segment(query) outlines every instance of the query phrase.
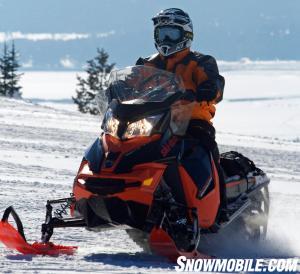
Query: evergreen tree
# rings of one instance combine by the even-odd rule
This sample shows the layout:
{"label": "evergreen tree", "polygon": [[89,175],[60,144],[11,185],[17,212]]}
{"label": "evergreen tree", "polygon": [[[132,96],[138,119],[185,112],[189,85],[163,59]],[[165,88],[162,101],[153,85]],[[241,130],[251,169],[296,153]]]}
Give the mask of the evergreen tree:
{"label": "evergreen tree", "polygon": [[8,52],[6,43],[4,43],[3,54],[2,58],[1,56],[0,59],[0,95],[5,96],[8,89],[8,86],[9,70],[10,65]]}
{"label": "evergreen tree", "polygon": [[18,55],[15,49],[15,46],[13,42],[12,45],[11,50],[8,50],[7,45],[5,42],[4,45],[3,55],[0,59],[0,95],[6,96],[9,97],[20,98],[21,96],[21,86],[18,85],[21,75],[22,74],[17,74],[17,71],[20,66],[17,59]]}
{"label": "evergreen tree", "polygon": [[[87,79],[77,76],[78,83],[77,84],[76,97],[72,97],[73,100],[78,106],[79,111],[96,115],[105,111],[106,107],[106,100],[104,91],[107,86],[107,77],[113,68],[115,64],[108,64],[109,55],[102,48],[101,50],[97,49],[97,56],[92,59],[87,61],[87,67],[85,71],[87,74]],[[97,100],[101,102],[97,105]]]}
{"label": "evergreen tree", "polygon": [[16,51],[14,41],[12,44],[12,47],[9,53],[10,63],[10,76],[8,84],[8,89],[7,93],[8,97],[20,98],[21,96],[21,86],[18,85],[20,79],[22,74],[17,74],[17,72],[20,67],[19,63],[18,62],[18,54]]}

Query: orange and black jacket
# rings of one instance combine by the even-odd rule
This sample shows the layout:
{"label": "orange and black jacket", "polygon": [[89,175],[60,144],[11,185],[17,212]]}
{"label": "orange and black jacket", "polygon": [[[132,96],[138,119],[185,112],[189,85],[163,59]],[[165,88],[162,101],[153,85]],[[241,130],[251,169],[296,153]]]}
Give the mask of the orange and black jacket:
{"label": "orange and black jacket", "polygon": [[181,76],[186,90],[186,99],[191,100],[196,100],[197,102],[192,115],[192,119],[197,119],[204,120],[211,123],[216,111],[215,105],[222,100],[225,81],[223,77],[219,73],[216,61],[212,56],[206,55],[186,49],[167,58],[164,57],[159,54],[156,54],[147,58],[139,58],[135,65],[142,65],[151,66],[169,71]]}

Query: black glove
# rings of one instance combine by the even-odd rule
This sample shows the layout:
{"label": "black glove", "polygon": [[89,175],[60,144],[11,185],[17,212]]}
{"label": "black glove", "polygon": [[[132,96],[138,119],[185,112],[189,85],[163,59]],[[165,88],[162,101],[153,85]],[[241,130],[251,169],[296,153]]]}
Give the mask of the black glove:
{"label": "black glove", "polygon": [[182,100],[184,100],[192,102],[196,100],[196,93],[194,91],[190,90],[186,90],[183,95]]}
{"label": "black glove", "polygon": [[218,90],[216,82],[212,80],[207,80],[202,83],[197,87],[196,96],[196,100],[200,102],[203,101],[211,101],[217,98]]}

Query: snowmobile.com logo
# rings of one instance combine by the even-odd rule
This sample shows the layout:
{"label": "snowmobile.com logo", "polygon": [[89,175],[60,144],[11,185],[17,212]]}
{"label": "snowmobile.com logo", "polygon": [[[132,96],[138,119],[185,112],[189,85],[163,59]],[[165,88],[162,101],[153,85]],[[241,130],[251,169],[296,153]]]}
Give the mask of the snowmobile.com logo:
{"label": "snowmobile.com logo", "polygon": [[298,258],[292,259],[267,259],[269,260],[261,259],[188,259],[184,256],[180,256],[177,260],[177,266],[174,267],[177,272],[223,272],[227,273],[234,272],[272,272],[276,273],[281,272],[297,272]]}

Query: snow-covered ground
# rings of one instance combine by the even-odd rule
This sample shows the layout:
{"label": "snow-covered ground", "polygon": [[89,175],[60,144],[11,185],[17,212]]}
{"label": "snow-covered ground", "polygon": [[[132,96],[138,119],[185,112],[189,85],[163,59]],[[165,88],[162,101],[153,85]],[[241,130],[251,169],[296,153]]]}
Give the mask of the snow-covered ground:
{"label": "snow-covered ground", "polygon": [[254,142],[258,146],[274,148],[285,148],[289,147],[293,150],[300,151],[300,71],[256,70],[258,71],[230,71],[222,73],[226,80],[224,97],[224,101],[217,106],[217,112],[215,121],[215,125],[219,133],[218,139],[220,143],[248,145],[253,146]]}
{"label": "snow-covered ground", "polygon": [[[100,117],[94,117],[74,111],[74,107],[65,100],[60,102],[48,100],[68,99],[73,95],[76,84],[76,73],[70,72],[27,72],[22,79],[24,98],[36,98],[31,102],[11,100],[0,98],[0,181],[1,185],[0,198],[0,212],[12,204],[23,219],[26,235],[30,243],[40,237],[40,224],[44,221],[45,203],[47,199],[66,197],[71,190],[73,179],[85,149],[100,133]],[[254,160],[257,165],[266,171],[271,178],[270,192],[271,196],[271,205],[268,238],[263,246],[239,248],[235,245],[224,247],[226,256],[263,257],[277,257],[300,256],[300,121],[300,70],[282,71],[276,70],[227,71],[223,74],[226,79],[226,88],[223,101],[218,107],[215,122],[218,133],[218,140],[221,150],[237,150]],[[19,255],[0,246],[0,273],[70,273],[74,272],[97,273],[143,273],[174,272],[173,266],[154,257],[139,254],[140,249],[129,239],[123,231],[112,231],[100,233],[89,232],[83,229],[57,229],[53,238],[53,242],[80,246],[75,256],[48,257]]]}

